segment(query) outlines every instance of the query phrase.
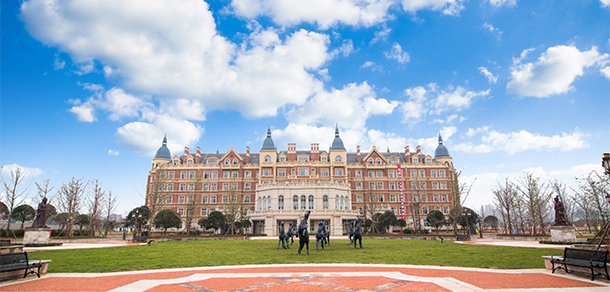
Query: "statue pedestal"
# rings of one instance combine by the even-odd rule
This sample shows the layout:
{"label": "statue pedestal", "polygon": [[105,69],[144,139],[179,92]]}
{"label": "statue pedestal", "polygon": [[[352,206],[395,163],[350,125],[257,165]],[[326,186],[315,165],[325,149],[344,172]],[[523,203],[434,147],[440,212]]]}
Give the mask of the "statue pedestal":
{"label": "statue pedestal", "polygon": [[556,242],[577,242],[575,228],[572,226],[550,226],[551,236],[551,241]]}
{"label": "statue pedestal", "polygon": [[46,227],[44,228],[25,228],[25,231],[23,240],[23,244],[45,244],[49,243],[50,240],[51,228]]}

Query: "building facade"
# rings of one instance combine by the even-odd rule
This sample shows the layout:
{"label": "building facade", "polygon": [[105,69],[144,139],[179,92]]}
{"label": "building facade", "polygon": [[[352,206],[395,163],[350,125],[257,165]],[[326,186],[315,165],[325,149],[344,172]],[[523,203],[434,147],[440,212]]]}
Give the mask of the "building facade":
{"label": "building facade", "polygon": [[[172,156],[166,145],[166,137],[156,154],[148,178],[146,205],[155,213],[163,209],[171,208],[181,216],[184,223],[195,225],[200,218],[206,218],[213,210],[220,211],[233,218],[247,218],[253,223],[252,230],[255,234],[277,235],[281,221],[287,230],[290,221],[296,226],[306,211],[311,211],[309,226],[314,233],[319,221],[326,221],[332,235],[346,234],[351,220],[358,218],[371,218],[374,214],[393,211],[399,219],[404,215],[408,226],[423,224],[428,211],[439,210],[447,217],[453,205],[452,185],[456,182],[452,159],[439,134],[439,143],[434,156],[423,154],[419,145],[413,153],[407,145],[402,152],[379,151],[374,145],[368,152],[361,152],[359,145],[355,153],[347,153],[337,127],[334,139],[328,151],[319,150],[319,144],[313,142],[309,150],[297,150],[296,144],[288,143],[287,150],[277,151],[268,127],[267,134],[259,153],[251,152],[248,146],[245,153],[238,153],[231,147],[227,153],[202,153],[199,147],[192,154],[187,146],[182,154]],[[405,203],[401,202],[401,193]]]}

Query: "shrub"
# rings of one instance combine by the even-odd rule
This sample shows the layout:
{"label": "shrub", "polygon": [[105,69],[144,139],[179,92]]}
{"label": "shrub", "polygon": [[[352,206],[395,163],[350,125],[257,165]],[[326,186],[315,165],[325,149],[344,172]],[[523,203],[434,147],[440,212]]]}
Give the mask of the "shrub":
{"label": "shrub", "polygon": [[413,234],[414,232],[414,231],[408,228],[405,228],[403,231],[404,234]]}

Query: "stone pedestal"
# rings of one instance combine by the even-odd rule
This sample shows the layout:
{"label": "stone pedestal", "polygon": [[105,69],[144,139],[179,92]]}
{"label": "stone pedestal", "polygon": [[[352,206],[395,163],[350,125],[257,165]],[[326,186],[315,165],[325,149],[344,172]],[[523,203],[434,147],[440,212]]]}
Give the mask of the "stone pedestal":
{"label": "stone pedestal", "polygon": [[25,228],[25,231],[23,240],[23,244],[45,244],[49,243],[49,240],[51,232],[51,228]]}
{"label": "stone pedestal", "polygon": [[551,241],[556,242],[575,242],[577,241],[575,229],[573,226],[550,226],[551,236]]}

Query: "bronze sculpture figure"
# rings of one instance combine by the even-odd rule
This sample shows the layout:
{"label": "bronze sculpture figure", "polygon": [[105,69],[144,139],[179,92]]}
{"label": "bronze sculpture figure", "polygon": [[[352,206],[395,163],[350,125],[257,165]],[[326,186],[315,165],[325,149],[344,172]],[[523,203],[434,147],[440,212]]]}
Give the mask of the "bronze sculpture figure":
{"label": "bronze sculpture figure", "polygon": [[47,227],[46,224],[46,219],[47,203],[48,201],[46,197],[41,201],[43,202],[39,203],[38,208],[36,212],[36,216],[33,223],[32,227],[35,228],[42,228]]}
{"label": "bronze sculpture figure", "polygon": [[308,256],[309,254],[309,234],[307,222],[311,211],[307,211],[304,216],[299,225],[297,231],[299,238],[299,247],[298,254],[300,255],[303,248],[306,244],[307,252]]}
{"label": "bronze sculpture figure", "polygon": [[321,246],[324,251],[324,247],[325,239],[324,221],[321,221],[317,224],[319,225],[318,229],[316,233],[316,251],[318,251],[318,247],[321,241]]}

